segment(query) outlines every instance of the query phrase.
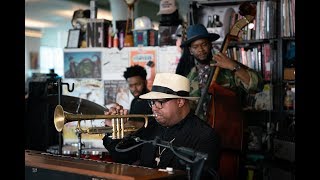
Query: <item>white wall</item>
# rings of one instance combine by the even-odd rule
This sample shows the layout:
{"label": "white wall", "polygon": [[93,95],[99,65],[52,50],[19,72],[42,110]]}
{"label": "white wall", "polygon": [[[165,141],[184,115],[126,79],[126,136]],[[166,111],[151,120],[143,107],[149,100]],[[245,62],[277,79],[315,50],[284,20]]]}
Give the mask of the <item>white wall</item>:
{"label": "white wall", "polygon": [[71,26],[71,25],[71,23],[69,28],[62,29],[64,28],[55,28],[45,29],[43,32],[43,36],[41,40],[41,46],[45,46],[61,48],[65,48],[66,44],[67,44],[68,30],[73,28]]}

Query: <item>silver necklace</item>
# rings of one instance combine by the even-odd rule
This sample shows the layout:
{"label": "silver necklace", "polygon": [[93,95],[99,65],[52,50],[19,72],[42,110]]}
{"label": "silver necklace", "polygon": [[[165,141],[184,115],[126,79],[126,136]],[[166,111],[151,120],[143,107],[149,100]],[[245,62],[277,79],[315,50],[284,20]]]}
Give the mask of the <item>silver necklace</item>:
{"label": "silver necklace", "polygon": [[[159,154],[155,159],[155,160],[157,164],[157,167],[159,165],[161,158],[161,156],[163,153],[167,148],[165,148],[161,150],[161,148],[159,145],[158,152],[159,150]],[[169,142],[171,143],[176,139],[174,138]]]}

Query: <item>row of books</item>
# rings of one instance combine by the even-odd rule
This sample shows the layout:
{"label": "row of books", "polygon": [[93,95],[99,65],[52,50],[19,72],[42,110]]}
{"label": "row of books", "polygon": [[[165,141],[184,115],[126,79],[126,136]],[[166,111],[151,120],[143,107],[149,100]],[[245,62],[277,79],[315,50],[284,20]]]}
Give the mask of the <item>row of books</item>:
{"label": "row of books", "polygon": [[[239,36],[242,40],[252,40],[265,39],[276,38],[276,25],[277,3],[274,1],[267,1],[261,0],[263,1],[258,1],[256,5],[256,14],[254,19],[253,20],[254,27],[250,29],[248,26],[244,27]],[[233,13],[232,11],[229,21],[229,27],[232,28],[235,23],[239,20],[243,18],[245,18],[235,11]]]}
{"label": "row of books", "polygon": [[282,0],[281,3],[282,12],[281,15],[281,26],[282,24],[281,31],[281,37],[294,37],[295,35],[295,0]]}
{"label": "row of books", "polygon": [[262,0],[264,1],[258,1],[256,7],[256,17],[254,21],[255,22],[255,26],[254,28],[256,32],[255,33],[255,39],[265,39],[276,38],[276,28],[277,18],[276,20],[277,10],[277,2],[275,1],[268,1]]}
{"label": "row of books", "polygon": [[272,70],[271,66],[274,61],[276,57],[276,52],[272,49],[270,44],[260,44],[256,46],[248,48],[242,47],[233,47],[228,49],[227,51],[228,57],[230,57],[235,60],[253,69],[261,73],[265,81],[270,81],[271,79]]}

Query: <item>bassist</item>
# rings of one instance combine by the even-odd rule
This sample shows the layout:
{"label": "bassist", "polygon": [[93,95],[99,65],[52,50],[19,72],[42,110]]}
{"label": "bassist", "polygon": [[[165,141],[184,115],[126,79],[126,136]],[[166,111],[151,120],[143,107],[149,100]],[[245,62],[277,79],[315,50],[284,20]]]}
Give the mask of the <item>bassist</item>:
{"label": "bassist", "polygon": [[[261,75],[256,71],[240,63],[229,58],[225,55],[228,44],[232,39],[236,39],[240,29],[244,27],[255,15],[255,9],[249,4],[245,4],[239,8],[250,14],[237,22],[227,35],[219,52],[220,53],[212,54],[212,42],[218,39],[219,35],[212,33],[208,33],[207,29],[201,24],[192,25],[188,28],[186,40],[181,45],[185,52],[179,62],[176,72],[183,72],[186,77],[190,80],[190,95],[195,96],[199,96],[200,100],[190,106],[195,110],[195,114],[208,123],[216,130],[221,137],[221,147],[220,166],[218,171],[222,180],[234,180],[239,179],[240,167],[240,156],[242,151],[243,141],[243,117],[240,99],[242,93],[255,93],[263,91],[263,80]],[[187,68],[187,70],[180,70],[181,66]],[[189,53],[189,57],[185,55]]]}
{"label": "bassist", "polygon": [[[216,83],[223,87],[225,87],[239,94],[243,92],[250,93],[254,93],[262,91],[263,87],[263,80],[260,74],[257,72],[240,63],[229,58],[224,54],[220,52],[214,55],[212,53],[212,41],[218,40],[219,35],[212,33],[208,33],[207,29],[201,24],[197,24],[189,27],[187,33],[187,40],[182,43],[181,47],[184,48],[184,51],[189,51],[191,58],[182,56],[185,59],[180,59],[178,67],[177,72],[179,67],[186,67],[181,64],[193,64],[193,67],[189,67],[189,73],[183,74],[190,79],[191,83],[191,95],[201,97],[203,93],[207,93],[209,92],[204,92],[206,85],[210,75],[210,64],[217,66],[221,68],[220,73],[217,79]],[[207,121],[207,113],[209,98],[211,95],[207,94],[207,99],[203,101],[202,107],[199,111],[203,113],[198,113],[201,119]],[[196,110],[196,104],[192,107]],[[194,63],[188,62],[186,61],[194,61]]]}

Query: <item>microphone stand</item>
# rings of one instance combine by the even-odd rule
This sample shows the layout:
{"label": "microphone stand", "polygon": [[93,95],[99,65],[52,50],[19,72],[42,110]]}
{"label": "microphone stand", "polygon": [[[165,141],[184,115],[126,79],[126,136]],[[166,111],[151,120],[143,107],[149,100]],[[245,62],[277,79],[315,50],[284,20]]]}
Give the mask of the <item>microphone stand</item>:
{"label": "microphone stand", "polygon": [[[61,105],[61,99],[62,89],[62,85],[61,78],[59,78],[57,82],[58,90],[58,105]],[[58,149],[59,155],[62,155],[62,151],[63,141],[62,131],[60,132],[59,133],[59,144],[58,148],[59,147]]]}
{"label": "microphone stand", "polygon": [[[67,85],[67,89],[70,93],[71,92],[74,90],[74,83],[73,83],[71,88],[70,88],[68,83],[63,83],[61,78],[60,76],[57,80],[57,82],[52,85],[57,85],[58,89],[58,105],[61,105],[62,88],[62,85]],[[62,131],[60,132],[59,133],[59,138],[58,136],[59,140],[58,153],[60,155],[62,155],[62,151],[63,141]]]}

